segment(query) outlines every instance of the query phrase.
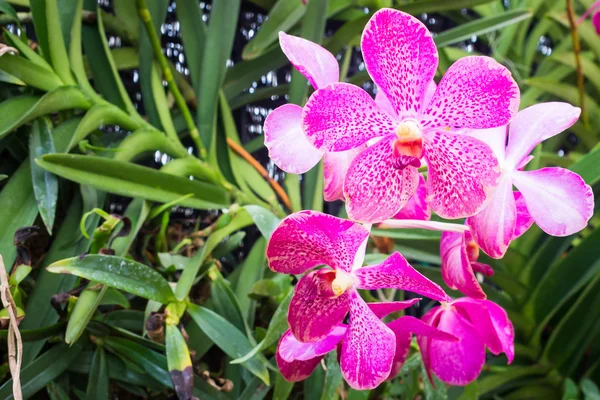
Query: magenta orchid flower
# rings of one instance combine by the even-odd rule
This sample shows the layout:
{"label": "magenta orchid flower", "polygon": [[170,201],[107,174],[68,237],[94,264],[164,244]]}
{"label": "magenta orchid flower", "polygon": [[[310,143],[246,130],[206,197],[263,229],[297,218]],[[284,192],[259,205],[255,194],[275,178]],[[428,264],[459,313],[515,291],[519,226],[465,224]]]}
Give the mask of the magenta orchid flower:
{"label": "magenta orchid flower", "polygon": [[355,158],[348,169],[343,188],[349,218],[363,222],[379,222],[396,214],[417,189],[420,160],[423,156],[429,168],[427,182],[428,202],[436,213],[445,218],[467,217],[480,211],[495,188],[499,174],[498,163],[487,145],[469,136],[455,133],[451,129],[464,128],[485,129],[507,124],[518,109],[520,96],[518,87],[507,69],[489,57],[464,57],[450,67],[437,87],[432,83],[438,63],[438,53],[431,35],[419,20],[401,11],[384,8],[375,13],[366,26],[362,36],[361,47],[367,71],[382,93],[376,103],[364,89],[345,83],[333,83],[314,92],[303,109],[303,127],[309,142],[321,151],[338,152],[354,149],[369,142],[370,146]]}
{"label": "magenta orchid flower", "polygon": [[[544,232],[554,236],[567,236],[582,230],[593,214],[594,206],[594,196],[591,188],[578,174],[562,168],[550,167],[532,171],[522,171],[526,164],[533,158],[530,153],[536,145],[549,138],[558,134],[573,125],[580,115],[580,109],[565,103],[551,102],[534,105],[519,112],[508,126],[482,132],[472,131],[470,134],[484,140],[490,145],[499,161],[502,173],[496,193],[486,208],[476,215],[466,219],[476,242],[486,254],[494,258],[501,258],[505,253],[511,241],[525,232],[534,221]],[[519,193],[513,193],[513,185],[517,187]]]}
{"label": "magenta orchid flower", "polygon": [[[348,326],[344,324],[337,324],[326,337],[316,342],[304,343],[297,340],[290,330],[286,331],[279,342],[276,355],[277,364],[283,376],[286,380],[294,382],[302,380],[310,376],[316,367],[327,353],[337,348],[339,352],[343,352]],[[393,378],[400,370],[406,359],[410,350],[411,335],[415,334],[444,341],[458,341],[455,336],[439,330],[414,317],[408,316],[403,316],[387,324],[394,334],[395,338],[395,351],[391,360],[392,364],[387,379]],[[367,303],[369,309],[380,319],[393,312],[405,309],[416,303],[419,299],[413,299],[408,301],[380,303]],[[389,355],[371,354],[372,357],[383,357],[390,359]],[[352,387],[359,390],[368,388],[360,386],[353,386],[353,382],[348,382]],[[349,373],[342,370],[344,376]]]}
{"label": "magenta orchid flower", "polygon": [[486,296],[475,276],[475,271],[487,276],[491,276],[494,272],[490,266],[482,263],[477,262],[479,255],[479,248],[473,239],[472,235],[468,230],[463,233],[451,232],[446,232],[442,233],[440,244],[441,265],[442,275],[445,282],[451,289],[458,290],[467,296],[477,299],[485,299]]}
{"label": "magenta orchid flower", "polygon": [[[307,139],[302,127],[302,107],[294,104],[287,104],[277,108],[267,116],[264,125],[265,145],[269,152],[269,157],[279,168],[288,173],[299,174],[306,172],[312,168],[323,158],[324,162],[324,197],[326,201],[331,201],[343,199],[343,181],[350,163],[365,146],[338,153],[325,152],[314,147]],[[339,66],[335,57],[328,51],[322,47],[305,39],[280,32],[279,38],[281,49],[297,70],[304,75],[315,89],[324,87],[339,80]]]}
{"label": "magenta orchid flower", "polygon": [[592,16],[591,20],[597,34],[600,35],[600,1],[596,1],[592,6],[591,5],[582,16],[578,19],[577,24],[582,23],[592,12]]}
{"label": "magenta orchid flower", "polygon": [[424,364],[429,375],[433,372],[442,381],[452,385],[465,385],[477,378],[485,362],[485,346],[495,355],[505,352],[509,365],[514,357],[514,328],[504,309],[489,300],[479,300],[467,298],[461,298],[448,303],[444,303],[440,306],[432,308],[422,319],[426,323],[442,331],[447,332],[459,338],[458,342],[441,341],[435,338],[421,337],[417,338]]}
{"label": "magenta orchid flower", "polygon": [[431,218],[431,209],[428,204],[426,199],[427,195],[426,183],[422,175],[419,175],[419,180],[416,191],[403,207],[394,217],[394,219],[407,220],[416,220],[429,221]]}
{"label": "magenta orchid flower", "polygon": [[371,290],[383,288],[394,288],[415,292],[439,301],[445,301],[449,298],[442,289],[412,268],[400,253],[394,253],[381,264],[362,267],[369,230],[362,225],[315,211],[301,211],[286,217],[274,231],[267,247],[267,258],[271,269],[276,272],[290,274],[300,274],[320,265],[328,266],[308,273],[298,281],[289,307],[288,320],[291,333],[299,342],[310,343],[322,340],[349,315],[349,323],[341,351],[340,364],[345,378],[352,387],[373,388],[380,384],[390,374],[395,346],[394,334],[368,307],[358,293],[357,289]]}

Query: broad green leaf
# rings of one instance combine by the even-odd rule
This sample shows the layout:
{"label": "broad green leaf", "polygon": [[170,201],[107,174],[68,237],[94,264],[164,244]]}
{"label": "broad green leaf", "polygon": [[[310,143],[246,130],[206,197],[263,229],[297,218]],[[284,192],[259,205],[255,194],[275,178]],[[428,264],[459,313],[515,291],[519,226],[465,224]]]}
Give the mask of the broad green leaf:
{"label": "broad green leaf", "polygon": [[129,249],[133,243],[138,233],[141,229],[150,211],[150,203],[140,198],[136,198],[128,205],[123,217],[129,218],[131,225],[131,230],[129,235],[116,237],[112,242],[111,248],[115,251],[115,255],[123,257],[127,256]]}
{"label": "broad green leaf", "polygon": [[[246,60],[250,60],[262,55],[265,50],[273,44],[278,41],[278,33],[282,31],[286,32],[298,22],[306,12],[307,6],[304,5],[301,0],[278,0],[269,12],[266,20],[262,23],[258,32],[245,46],[242,53],[242,58]],[[320,1],[316,3],[326,4],[326,1]]]}
{"label": "broad green leaf", "polygon": [[589,379],[588,380],[587,378],[582,380],[581,385],[581,389],[585,397],[585,400],[600,400],[600,390],[596,384]]}
{"label": "broad green leaf", "polygon": [[482,4],[490,3],[495,0],[455,0],[451,1],[441,0],[421,0],[423,1],[414,2],[396,7],[399,9],[410,14],[414,15],[433,12],[440,12],[452,10],[459,10],[465,8],[470,8]]}
{"label": "broad green leaf", "polygon": [[35,163],[35,159],[45,154],[50,154],[55,153],[54,141],[51,132],[50,122],[45,118],[34,121],[30,138],[29,149],[30,147],[29,156],[33,187],[39,211],[43,221],[50,235],[52,235],[52,229],[54,222],[58,196],[58,181],[56,176],[42,169]]}
{"label": "broad green leaf", "polygon": [[402,240],[411,240],[432,241],[439,242],[441,236],[441,232],[437,231],[433,231],[424,229],[398,229],[376,228],[372,230],[373,234],[377,236],[386,237]]}
{"label": "broad green leaf", "polygon": [[88,156],[61,154],[47,155],[36,161],[38,165],[55,174],[82,184],[87,184],[98,189],[130,197],[138,197],[159,202],[167,202],[179,199],[186,194],[191,193],[195,195],[180,202],[184,206],[201,209],[216,209],[226,207],[228,203],[228,193],[220,187],[206,183],[190,180],[133,164],[94,156]]}
{"label": "broad green leaf", "polygon": [[[189,303],[187,311],[197,324],[212,341],[231,358],[238,358],[250,352],[252,347],[246,336],[242,333],[234,326],[222,317],[204,307],[199,306]],[[241,364],[253,374],[259,378],[268,386],[270,381],[268,372],[265,365],[257,358],[252,358]]]}
{"label": "broad green leaf", "polygon": [[[179,142],[175,142],[171,140],[163,133],[154,129],[146,129],[142,128],[135,131],[121,142],[118,148],[119,150],[114,155],[113,159],[120,161],[133,161],[146,153],[160,151],[165,153],[174,158],[181,158],[189,156],[186,150]],[[208,181],[219,182],[215,173],[211,170],[213,176],[212,179],[204,179]],[[186,163],[197,165],[201,161],[186,160]],[[198,177],[196,173],[187,173],[180,176],[193,176]],[[163,167],[163,173],[167,170]],[[174,161],[170,161],[168,165]]]}
{"label": "broad green leaf", "polygon": [[[64,344],[57,344],[34,361],[25,366],[21,371],[20,377],[22,389],[23,398],[28,398],[39,391],[50,382],[62,374],[83,350],[84,345],[83,341],[71,347]],[[5,399],[13,399],[12,390],[13,379],[9,379],[0,388],[0,398]]]}
{"label": "broad green leaf", "polygon": [[202,59],[207,35],[206,25],[203,21],[202,13],[197,1],[193,0],[176,0],[176,11],[179,23],[181,24],[181,35],[187,64],[190,70],[191,82],[199,93],[199,83]]}
{"label": "broad green leaf", "polygon": [[[55,72],[66,85],[74,85],[75,82],[71,73],[70,67],[64,40],[60,22],[59,8],[56,0],[30,0],[30,2],[36,34],[45,57],[51,64]],[[66,32],[68,36],[71,32]]]}
{"label": "broad green leaf", "polygon": [[239,268],[241,269],[238,281],[235,287],[235,293],[243,315],[245,316],[250,326],[253,326],[256,302],[248,297],[255,283],[264,276],[266,259],[266,240],[260,237],[253,246],[243,263]]}
{"label": "broad green leaf", "polygon": [[127,309],[131,307],[130,303],[126,296],[120,291],[116,289],[112,288],[108,288],[101,300],[99,305],[116,305]]}
{"label": "broad green leaf", "polygon": [[[0,137],[4,136],[20,126],[38,117],[60,111],[74,109],[86,109],[91,105],[88,100],[80,90],[74,87],[67,87],[57,89],[40,97],[28,95],[13,97],[1,103],[0,104],[0,114],[4,116],[0,124]],[[5,57],[0,57],[0,61]]]}
{"label": "broad green leaf", "polygon": [[517,9],[504,12],[497,15],[482,18],[466,23],[459,25],[456,27],[443,32],[434,37],[434,41],[438,48],[444,47],[470,38],[474,36],[478,36],[501,29],[527,19],[531,18],[531,11],[522,9]]}
{"label": "broad green leaf", "polygon": [[484,377],[478,379],[479,396],[481,397],[499,388],[503,385],[515,380],[535,376],[541,376],[548,372],[549,367],[541,365],[534,365],[532,366],[514,366],[502,372],[492,373],[489,374]]}
{"label": "broad green leaf", "polygon": [[591,186],[595,186],[600,180],[600,146],[596,146],[595,148],[571,165],[570,169],[574,172],[578,173],[584,180],[588,184]]}
{"label": "broad green leaf", "polygon": [[248,338],[251,342],[251,344],[255,344],[250,328],[247,323],[243,312],[231,287],[230,283],[226,281],[216,266],[209,268],[208,275],[212,282],[211,291],[211,298],[213,302],[215,310],[219,315],[223,317],[236,327],[240,331],[245,333]]}
{"label": "broad green leaf", "polygon": [[244,208],[250,215],[255,224],[265,239],[269,239],[272,233],[279,224],[282,221],[274,215],[271,211],[262,207],[254,205],[249,205],[244,207]]}
{"label": "broad green leaf", "polygon": [[71,274],[131,293],[141,297],[166,304],[176,300],[168,283],[160,274],[149,267],[135,261],[115,256],[92,254],[67,259],[56,262],[46,268],[49,272],[67,274]]}
{"label": "broad green leaf", "polygon": [[274,385],[274,390],[272,400],[284,400],[288,399],[292,391],[295,382],[288,382],[281,374],[277,372]]}
{"label": "broad green leaf", "polygon": [[7,30],[4,30],[4,36],[6,40],[9,45],[16,48],[21,56],[24,57],[32,63],[37,65],[47,70],[47,72],[55,77],[57,82],[61,79],[57,77],[52,68],[50,64],[41,56],[30,47],[23,41],[18,37],[14,35]]}
{"label": "broad green leaf", "polygon": [[225,78],[226,62],[230,56],[236,31],[241,0],[222,0],[213,4],[202,59],[202,66],[199,79],[200,83],[196,88],[198,103],[197,124],[203,141],[207,149],[212,149],[213,134],[216,120],[216,114],[219,92]]}
{"label": "broad green leaf", "polygon": [[119,21],[126,26],[126,30],[132,34],[136,35],[139,31],[140,21],[137,10],[136,1],[134,0],[122,0],[116,1],[113,5],[115,14]]}
{"label": "broad green leaf", "polygon": [[105,351],[102,346],[97,346],[95,354],[91,364],[87,388],[87,393],[86,400],[102,400],[109,399],[110,390],[109,389],[109,374]]}
{"label": "broad green leaf", "polygon": [[182,335],[177,326],[168,322],[166,325],[166,354],[169,373],[174,386],[175,391],[179,399],[187,399],[192,397],[194,377],[191,359],[188,348]]}
{"label": "broad green leaf", "polygon": [[[594,86],[599,93],[600,91],[600,68],[596,62],[590,57],[586,57],[583,53],[581,57],[582,68],[584,75]],[[552,54],[551,58],[556,61],[562,64],[569,66],[572,70],[576,70],[575,54],[572,52],[562,52],[560,53]]]}
{"label": "broad green leaf", "polygon": [[337,354],[333,352],[327,354],[325,363],[326,367],[324,384],[323,391],[321,395],[321,400],[334,400],[338,398],[337,392],[339,387],[342,383],[343,379],[340,368],[337,358]]}

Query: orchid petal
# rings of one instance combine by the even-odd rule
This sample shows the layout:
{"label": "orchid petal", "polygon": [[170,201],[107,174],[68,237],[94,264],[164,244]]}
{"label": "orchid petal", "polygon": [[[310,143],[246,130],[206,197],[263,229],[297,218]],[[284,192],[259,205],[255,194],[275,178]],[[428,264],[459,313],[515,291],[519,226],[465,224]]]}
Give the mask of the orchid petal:
{"label": "orchid petal", "polygon": [[464,133],[481,141],[488,145],[492,150],[496,158],[500,161],[505,160],[506,150],[506,144],[508,128],[507,124],[499,127],[484,129],[473,129],[463,130]]}
{"label": "orchid petal", "polygon": [[406,117],[415,117],[421,109],[427,88],[434,76],[438,63],[438,54],[431,34],[422,22],[410,15],[403,12],[391,9],[382,9],[373,15],[364,29],[361,41],[361,49],[367,70],[375,83],[390,101],[396,114]]}
{"label": "orchid petal", "polygon": [[364,144],[370,139],[395,133],[397,123],[389,116],[378,108],[375,102],[366,91],[359,87],[346,83],[334,83],[314,92],[303,109],[303,128],[310,143],[320,150],[338,152],[352,149]]}
{"label": "orchid petal", "polygon": [[323,356],[318,356],[312,359],[303,361],[299,360],[287,361],[282,358],[280,354],[280,348],[281,344],[284,340],[285,334],[280,340],[276,354],[276,363],[283,377],[290,382],[294,382],[301,381],[309,377],[322,360]]}
{"label": "orchid petal", "polygon": [[514,329],[513,325],[504,309],[498,305],[488,300],[485,302],[491,318],[495,331],[502,346],[502,350],[507,356],[509,365],[514,360]]}
{"label": "orchid petal", "polygon": [[598,35],[600,35],[600,11],[598,11],[594,13],[591,20],[597,34]]}
{"label": "orchid petal", "polygon": [[339,342],[344,338],[347,329],[347,325],[339,324],[333,328],[331,332],[324,338],[315,342],[306,343],[298,341],[294,336],[290,330],[286,331],[279,342],[278,351],[279,356],[285,361],[289,362],[298,361],[307,361],[319,356],[323,356],[336,348]]}
{"label": "orchid petal", "polygon": [[468,56],[460,59],[451,66],[441,80],[431,101],[421,117],[421,123],[428,128],[444,127],[457,128],[483,129],[496,127],[508,124],[512,117],[517,113],[520,99],[519,89],[508,69],[489,57],[477,56]]}
{"label": "orchid petal", "polygon": [[306,172],[316,165],[323,156],[323,152],[315,148],[307,139],[302,129],[302,108],[294,104],[287,104],[277,108],[269,114],[265,120],[264,127],[265,145],[269,152],[269,157],[279,168],[288,173],[299,174]]}
{"label": "orchid petal", "polygon": [[420,298],[415,298],[410,300],[405,301],[385,302],[379,302],[367,303],[368,306],[373,313],[380,319],[394,312],[406,309],[415,304],[421,300]]}
{"label": "orchid petal", "polygon": [[318,265],[328,265],[335,269],[350,271],[355,262],[355,258],[364,256],[357,251],[368,237],[369,231],[359,224],[315,211],[301,211],[290,215],[284,219],[274,231],[268,244],[266,252],[270,268],[276,272],[290,274],[300,274]]}
{"label": "orchid petal", "polygon": [[346,199],[346,211],[352,220],[371,223],[380,222],[393,216],[404,206],[415,192],[417,188],[419,176],[417,169],[410,166],[400,169],[394,164],[393,147],[393,138],[384,138],[374,145],[361,152],[354,160],[348,170],[344,184],[344,192]]}
{"label": "orchid petal", "polygon": [[[417,341],[421,355],[422,360],[430,382],[432,382],[431,369],[431,354],[430,350],[431,340],[428,336],[417,335]],[[433,327],[437,327],[442,310],[442,308],[438,306],[430,309],[426,314],[421,317],[421,320],[425,323]]]}
{"label": "orchid petal", "polygon": [[522,162],[531,152],[535,146],[543,141],[560,133],[572,126],[577,120],[581,112],[580,108],[574,107],[567,103],[557,102],[550,102],[537,104],[521,110],[513,119],[510,124],[509,130],[508,145],[506,151],[506,157],[507,163],[515,168],[519,166]]}
{"label": "orchid petal", "polygon": [[364,150],[367,147],[363,145],[353,149],[341,152],[329,152],[324,155],[324,193],[324,200],[327,201],[344,200],[343,187],[345,177],[352,162],[360,152]]}
{"label": "orchid petal", "polygon": [[485,346],[475,327],[454,309],[450,308],[441,311],[437,328],[442,331],[449,333],[459,338],[459,342],[444,341],[430,338],[428,351],[431,370],[444,382],[453,385],[463,386],[477,378],[485,362]]}
{"label": "orchid petal", "polygon": [[431,210],[426,200],[427,196],[427,190],[425,181],[422,175],[419,175],[419,181],[416,192],[413,195],[404,206],[394,217],[394,219],[407,219],[429,221],[431,217]]}
{"label": "orchid petal", "polygon": [[490,257],[498,259],[503,257],[514,237],[517,218],[517,211],[510,177],[504,176],[501,180],[493,197],[491,202],[482,211],[475,215],[468,218],[467,222],[471,229],[472,234],[478,246]]}
{"label": "orchid petal", "polygon": [[515,231],[513,236],[513,240],[517,238],[527,231],[530,228],[534,221],[527,208],[523,195],[518,191],[513,192],[516,206],[516,222]]}
{"label": "orchid petal", "polygon": [[594,211],[594,197],[591,187],[577,174],[566,169],[553,167],[532,171],[513,171],[513,184],[518,188],[524,198],[528,211],[539,227],[545,232],[554,236],[568,236],[585,228]]}
{"label": "orchid petal", "polygon": [[340,364],[341,370],[345,379],[352,388],[359,390],[371,389],[376,387],[388,377],[391,370],[395,349],[395,337],[391,330],[378,318],[372,313],[355,290],[350,295],[350,322],[346,337],[342,342]]}
{"label": "orchid petal", "polygon": [[331,287],[331,282],[323,281],[318,271],[314,271],[300,278],[295,288],[290,304],[288,312],[288,321],[291,331],[297,340],[304,342],[311,342],[318,341],[326,337],[336,326],[342,322],[348,311],[349,303],[348,295],[344,293],[340,296],[336,297],[332,297],[332,293],[321,288],[329,283],[329,290]]}
{"label": "orchid petal", "polygon": [[375,98],[375,102],[379,109],[383,111],[389,115],[392,119],[398,119],[398,116],[395,111],[392,104],[391,103],[383,91],[382,92],[381,90],[376,93]]}
{"label": "orchid petal", "polygon": [[427,182],[428,198],[429,204],[435,212],[443,218],[452,219],[467,217],[475,214],[485,207],[489,198],[493,193],[500,177],[498,162],[489,146],[474,138],[461,134],[456,134],[444,131],[435,131],[424,134],[424,151],[429,169]]}
{"label": "orchid petal", "polygon": [[471,297],[485,300],[486,296],[475,276],[467,252],[465,240],[465,234],[461,234],[450,232],[443,232],[440,243],[440,252],[442,260],[442,276],[446,284],[452,289],[459,290],[464,294]]}
{"label": "orchid petal", "polygon": [[335,57],[328,51],[321,46],[308,40],[295,36],[289,35],[284,32],[279,32],[279,40],[282,51],[298,71],[308,79],[312,86],[316,89],[324,87],[332,83],[339,81],[339,66]]}
{"label": "orchid petal", "polygon": [[383,263],[376,265],[364,267],[355,270],[354,273],[358,280],[357,288],[361,289],[372,290],[384,288],[394,288],[409,291],[423,295],[435,300],[442,301],[447,301],[448,297],[442,288],[422,275],[413,268],[400,253],[395,252],[386,259]]}

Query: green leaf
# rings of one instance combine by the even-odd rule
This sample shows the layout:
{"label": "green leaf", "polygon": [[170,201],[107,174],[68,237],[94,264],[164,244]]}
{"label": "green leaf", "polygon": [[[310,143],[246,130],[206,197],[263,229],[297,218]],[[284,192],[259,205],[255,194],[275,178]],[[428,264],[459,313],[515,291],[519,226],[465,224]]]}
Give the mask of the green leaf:
{"label": "green leaf", "polygon": [[88,380],[86,400],[100,400],[109,399],[109,379],[108,366],[104,349],[102,346],[97,346],[95,354],[91,364],[89,376]]}
{"label": "green leaf", "polygon": [[[246,60],[254,59],[263,54],[263,52],[278,40],[278,33],[282,31],[286,32],[296,24],[302,17],[305,13],[307,8],[300,0],[278,0],[269,12],[266,20],[262,23],[258,32],[245,46],[242,53],[242,58]],[[325,0],[317,3],[326,4]]]}
{"label": "green leaf", "polygon": [[74,85],[75,82],[72,76],[64,40],[61,28],[58,5],[56,0],[30,0],[33,19],[36,34],[45,57],[51,64],[54,70],[63,82],[67,85]]}
{"label": "green leaf", "polygon": [[192,363],[188,348],[182,335],[178,328],[174,324],[166,323],[166,354],[169,372],[176,393],[179,399],[188,399],[192,397],[194,379],[194,375],[192,367]]}
{"label": "green leaf", "polygon": [[338,398],[337,394],[339,386],[343,383],[343,379],[337,358],[337,354],[332,352],[327,354],[325,363],[326,367],[325,377],[323,391],[321,395],[321,400],[333,400]]}
{"label": "green leaf", "polygon": [[589,379],[588,380],[587,378],[582,380],[581,385],[581,389],[585,397],[585,400],[600,400],[600,391],[597,385]]}
{"label": "green leaf", "polygon": [[108,289],[100,301],[100,305],[117,305],[126,309],[131,307],[130,303],[126,296],[118,290],[112,288],[108,288]]}
{"label": "green leaf", "polygon": [[578,174],[583,178],[585,182],[591,186],[593,186],[600,182],[600,146],[597,146],[581,158],[571,165],[570,169]]}
{"label": "green leaf", "polygon": [[177,200],[191,192],[195,196],[181,201],[181,205],[199,209],[217,209],[227,207],[229,201],[227,192],[221,187],[176,176],[126,162],[117,161],[101,157],[63,154],[55,154],[44,156],[36,162],[43,168],[57,175],[82,184],[87,184],[98,189],[130,197],[138,197],[159,202],[167,202]]}
{"label": "green leaf", "polygon": [[206,26],[203,20],[202,12],[196,0],[176,0],[176,11],[179,23],[181,24],[181,34],[186,60],[190,73],[192,83],[198,94],[199,90],[199,85],[202,59],[207,35]]}
{"label": "green leaf", "polygon": [[294,386],[294,382],[290,382],[285,379],[281,374],[277,372],[274,385],[274,390],[272,400],[284,400],[288,399]]}
{"label": "green leaf", "polygon": [[251,335],[251,331],[245,319],[245,317],[235,295],[232,290],[229,282],[225,280],[219,270],[216,266],[212,266],[208,271],[208,275],[212,282],[211,291],[211,297],[216,312],[231,323],[242,332],[245,332],[250,341],[254,341]]}
{"label": "green leaf", "polygon": [[[200,306],[189,304],[187,311],[197,324],[212,341],[231,358],[238,358],[250,352],[253,348],[245,335],[229,322],[222,317],[212,311]],[[257,358],[252,358],[241,364],[253,374],[263,381],[268,386],[270,381],[267,369],[263,363]]]}
{"label": "green leaf", "polygon": [[260,237],[253,246],[244,262],[239,268],[241,268],[239,278],[235,287],[235,293],[242,313],[246,318],[250,326],[253,326],[256,302],[248,297],[255,283],[264,277],[266,258],[266,240]]}
{"label": "green leaf", "polygon": [[521,9],[507,11],[493,16],[480,18],[476,20],[462,24],[456,27],[443,32],[434,37],[434,41],[439,48],[451,45],[470,38],[474,36],[478,36],[495,31],[519,22],[530,18],[532,14],[529,10]]}
{"label": "green leaf", "polygon": [[5,54],[0,59],[0,69],[26,83],[31,86],[44,91],[53,91],[64,85],[57,75],[43,67],[40,66],[18,55]]}
{"label": "green leaf", "polygon": [[514,366],[502,372],[488,374],[484,377],[478,379],[479,395],[482,399],[486,394],[490,393],[504,385],[510,382],[527,377],[543,375],[548,372],[549,367],[541,365],[535,365],[531,366]]}
{"label": "green leaf", "polygon": [[268,240],[275,229],[279,224],[282,221],[277,217],[269,210],[263,207],[254,205],[248,205],[243,207],[252,218],[253,221],[261,233],[264,238]]}
{"label": "green leaf", "polygon": [[235,36],[241,0],[222,0],[213,4],[202,59],[202,66],[200,74],[200,83],[196,88],[199,107],[197,117],[198,121],[197,125],[206,148],[211,150],[212,138],[216,120],[216,114],[219,92],[224,80],[226,69],[226,62],[231,53]]}
{"label": "green leaf", "polygon": [[[80,90],[74,87],[67,87],[57,89],[40,97],[26,95],[14,97],[0,103],[0,114],[4,116],[0,124],[0,137],[3,137],[18,127],[38,117],[64,110],[82,108],[84,109],[90,106],[89,100],[83,94]],[[0,57],[0,61],[5,57]]]}
{"label": "green leaf", "polygon": [[[23,398],[28,398],[39,391],[50,382],[62,374],[76,358],[81,352],[84,347],[83,341],[71,347],[63,344],[58,344],[22,369],[20,376],[22,389]],[[0,388],[0,398],[5,399],[13,399],[12,390],[13,379],[9,379]]]}
{"label": "green leaf", "polygon": [[57,81],[61,80],[55,75],[53,70],[50,64],[41,56],[30,47],[22,40],[5,29],[4,32],[4,36],[7,42],[10,46],[14,47],[19,51],[19,55],[25,58],[34,64],[44,68],[52,75],[56,76]]}
{"label": "green leaf", "polygon": [[421,0],[423,1],[414,2],[397,7],[401,10],[410,14],[414,15],[433,12],[440,12],[452,10],[459,10],[465,8],[471,8],[477,5],[489,3],[495,0],[455,0],[451,1],[441,0]]}
{"label": "green leaf", "polygon": [[120,20],[120,22],[126,26],[126,30],[132,33],[138,33],[140,24],[135,0],[121,0],[115,2],[113,6],[116,17]]}
{"label": "green leaf", "polygon": [[165,304],[176,300],[168,283],[160,274],[149,267],[135,261],[115,256],[93,254],[57,261],[46,268],[49,272],[71,274],[134,294],[138,296]]}
{"label": "green leaf", "polygon": [[39,211],[43,221],[50,235],[52,235],[52,229],[54,222],[58,196],[58,181],[56,176],[42,169],[35,163],[35,159],[45,154],[50,154],[55,153],[55,149],[49,120],[45,118],[34,121],[30,138],[29,149],[29,157],[31,169],[33,187]]}
{"label": "green leaf", "polygon": [[[188,163],[197,166],[201,161],[193,159],[181,145],[172,141],[163,133],[154,129],[138,129],[124,139],[120,144],[118,148],[119,151],[115,153],[113,159],[120,161],[134,161],[149,152],[154,152],[158,150],[165,153],[174,158],[184,157],[189,158],[184,161],[176,160],[171,161],[168,165],[175,161],[179,163]],[[216,183],[219,180],[213,170],[209,170],[214,175],[210,178],[204,178],[204,180]],[[181,176],[193,176],[203,178],[194,171],[184,171],[191,173],[181,174]],[[164,173],[169,167],[165,168],[162,169]]]}

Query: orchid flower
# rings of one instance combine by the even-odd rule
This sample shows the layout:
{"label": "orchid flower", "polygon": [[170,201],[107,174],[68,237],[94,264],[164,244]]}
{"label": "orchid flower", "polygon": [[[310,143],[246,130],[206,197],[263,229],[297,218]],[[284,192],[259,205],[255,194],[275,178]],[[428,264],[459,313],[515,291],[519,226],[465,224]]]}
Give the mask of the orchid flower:
{"label": "orchid flower", "polygon": [[589,7],[581,17],[577,20],[577,24],[581,23],[588,17],[590,13],[593,13],[591,20],[597,34],[600,35],[600,1],[597,1]]}
{"label": "orchid flower", "polygon": [[422,175],[419,175],[419,180],[416,191],[408,201],[394,217],[394,219],[405,220],[416,220],[429,221],[431,218],[431,209],[428,204],[426,199],[427,193],[426,184]]}
{"label": "orchid flower", "polygon": [[479,300],[467,298],[461,298],[448,303],[444,303],[440,306],[432,308],[422,319],[426,323],[442,331],[447,332],[459,338],[458,342],[441,341],[435,338],[417,337],[425,368],[430,376],[432,371],[442,381],[452,385],[465,385],[477,378],[485,362],[485,347],[489,348],[492,353],[496,355],[505,352],[509,365],[514,357],[514,329],[504,309],[489,300]]}
{"label": "orchid flower", "polygon": [[475,56],[460,59],[449,68],[437,87],[433,81],[438,62],[438,54],[431,34],[419,20],[403,12],[391,9],[382,9],[374,14],[363,31],[361,46],[366,68],[381,94],[375,101],[362,88],[346,83],[333,83],[314,92],[303,109],[303,127],[309,142],[321,151],[338,152],[354,149],[367,143],[372,144],[352,161],[344,181],[347,213],[352,220],[373,223],[392,217],[400,210],[417,188],[420,159],[424,157],[429,169],[427,182],[428,202],[437,214],[445,218],[460,218],[475,214],[482,208],[496,186],[499,174],[498,163],[487,145],[476,139],[451,131],[460,128],[486,129],[507,124],[518,109],[520,97],[518,87],[507,69],[491,58]]}
{"label": "orchid flower", "polygon": [[[364,146],[344,152],[332,153],[317,149],[308,141],[302,128],[302,107],[294,104],[287,104],[277,108],[267,116],[264,125],[265,145],[269,152],[269,157],[279,168],[288,173],[299,174],[304,173],[313,168],[323,157],[324,163],[324,197],[326,201],[331,201],[343,199],[342,187],[344,177],[351,162]],[[305,39],[280,32],[279,37],[281,49],[297,70],[304,75],[315,89],[324,87],[339,80],[339,66],[336,59],[332,54],[322,47]]]}
{"label": "orchid flower", "polygon": [[[335,349],[343,351],[348,327],[344,324],[338,324],[330,331],[326,337],[316,342],[304,343],[297,340],[290,330],[286,331],[279,342],[276,355],[276,362],[284,378],[289,381],[294,382],[306,379],[314,370],[326,354]],[[455,336],[439,330],[414,317],[408,316],[403,316],[387,324],[394,334],[395,338],[395,349],[389,374],[385,379],[391,379],[399,372],[410,350],[410,344],[413,333],[427,337],[445,341],[458,341]],[[419,299],[413,299],[408,301],[377,303],[367,303],[368,308],[380,319],[393,312],[405,309],[416,303]],[[352,387],[359,390],[368,388],[361,386],[354,386],[354,382],[348,381]],[[351,372],[347,371],[342,367],[343,376],[351,375]],[[368,376],[371,371],[365,370],[360,373]],[[381,357],[381,354],[371,354],[371,357]],[[389,360],[389,353],[384,357]],[[377,381],[383,381],[379,377]]]}
{"label": "orchid flower", "polygon": [[[531,171],[522,170],[531,159],[530,153],[536,145],[549,138],[558,134],[573,125],[580,115],[580,109],[562,102],[551,102],[534,105],[519,112],[508,126],[482,132],[473,130],[470,134],[487,142],[493,150],[499,161],[502,173],[496,193],[486,208],[476,215],[466,219],[475,240],[485,253],[494,258],[501,258],[505,253],[511,241],[522,234],[535,222],[545,232],[554,236],[567,236],[582,230],[593,214],[594,206],[594,196],[591,188],[578,174],[562,168],[552,167]],[[513,184],[517,187],[519,193],[513,193]]]}
{"label": "orchid flower", "polygon": [[487,276],[491,276],[494,272],[490,266],[482,263],[477,262],[479,255],[479,248],[473,239],[471,234],[468,230],[463,233],[451,232],[446,232],[442,233],[440,244],[441,265],[442,275],[445,282],[451,289],[458,290],[469,297],[479,299],[487,298],[475,276],[475,271]]}
{"label": "orchid flower", "polygon": [[346,380],[352,387],[373,388],[386,379],[390,372],[395,348],[394,334],[368,307],[356,289],[373,290],[383,288],[393,288],[415,292],[439,301],[445,301],[449,298],[442,289],[412,268],[400,253],[394,253],[381,264],[362,267],[369,234],[368,229],[359,224],[315,211],[301,211],[286,217],[274,231],[268,244],[266,252],[269,266],[275,272],[290,274],[301,274],[319,265],[328,266],[308,273],[298,280],[289,308],[288,319],[290,330],[295,339],[304,343],[316,342],[323,339],[349,315],[349,323],[341,351],[340,363]]}

